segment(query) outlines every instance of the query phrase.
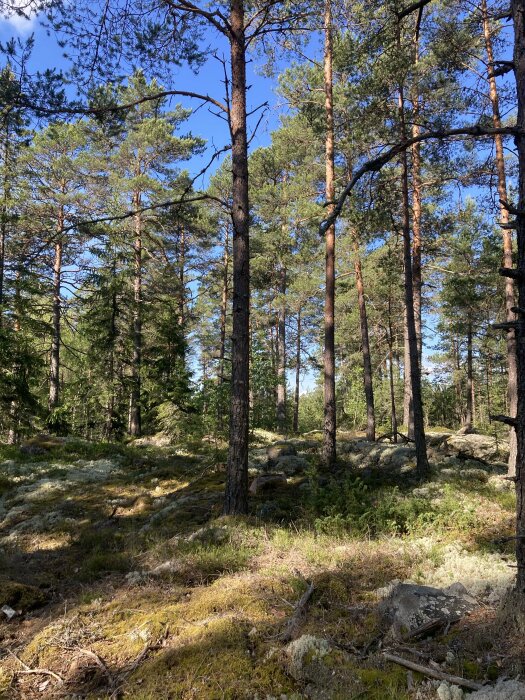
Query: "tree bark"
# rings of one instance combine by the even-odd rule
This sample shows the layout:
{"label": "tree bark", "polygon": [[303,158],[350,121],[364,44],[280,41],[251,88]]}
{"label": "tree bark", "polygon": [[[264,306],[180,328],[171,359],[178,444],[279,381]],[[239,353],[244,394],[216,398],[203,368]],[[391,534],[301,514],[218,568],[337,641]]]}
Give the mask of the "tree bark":
{"label": "tree bark", "polygon": [[282,264],[279,272],[279,286],[280,300],[278,312],[277,339],[277,389],[276,416],[278,429],[280,433],[284,433],[286,429],[286,303],[285,298],[287,282],[287,271],[285,266]]}
{"label": "tree bark", "polygon": [[391,299],[389,295],[388,302],[388,337],[389,359],[389,379],[390,389],[391,411],[391,425],[393,437],[393,441],[396,445],[398,441],[398,429],[396,409],[393,363],[394,359],[393,350],[393,333],[392,326],[391,303]]}
{"label": "tree bark", "polygon": [[353,236],[354,258],[354,266],[358,299],[361,339],[363,362],[363,376],[365,396],[367,412],[367,421],[366,438],[370,441],[375,441],[375,417],[371,354],[370,349],[368,323],[361,262],[359,251],[359,243],[355,231]]}
{"label": "tree bark", "polygon": [[225,231],[222,274],[221,304],[220,311],[220,338],[219,355],[218,378],[219,394],[217,404],[217,423],[223,431],[224,427],[223,389],[225,381],[226,332],[227,309],[229,288],[229,226],[225,225]]}
{"label": "tree bark", "polygon": [[[483,30],[487,56],[489,92],[493,116],[493,124],[495,128],[501,128],[501,119],[497,86],[494,74],[494,58],[491,32],[486,0],[481,0]],[[507,388],[507,398],[510,416],[515,416],[517,407],[517,377],[516,354],[516,337],[514,329],[510,329],[506,334],[508,379]],[[502,136],[498,134],[494,136],[498,184],[497,189],[500,202],[499,210],[500,222],[504,226],[509,223],[509,219],[506,178],[506,174]],[[502,228],[503,250],[503,267],[513,268],[513,248],[512,233],[510,229]],[[505,278],[505,303],[506,321],[511,322],[515,321],[515,315],[511,309],[515,304],[514,281],[510,278]],[[509,436],[510,450],[508,465],[508,476],[514,476],[516,461],[516,432],[511,427]]]}
{"label": "tree bark", "polygon": [[[336,406],[335,383],[335,225],[333,224],[326,230],[325,273],[324,346],[324,459],[327,468],[334,468],[336,460]],[[333,85],[332,64],[333,60],[331,0],[325,0],[324,23],[325,42],[324,49],[324,81],[326,130],[325,153],[326,185],[326,198],[329,203],[328,208],[328,214],[332,213],[335,195],[334,134],[333,101]]]}
{"label": "tree bark", "polygon": [[293,432],[297,434],[299,431],[299,415],[300,393],[300,381],[301,359],[301,309],[299,308],[297,312],[297,327],[296,350],[295,384],[294,408],[293,421]]}
{"label": "tree bark", "polygon": [[8,172],[9,174],[9,140],[10,136],[9,131],[9,117],[7,117],[5,129],[4,160],[3,194],[0,224],[0,329],[3,325],[4,305],[4,290],[5,268],[6,247],[8,214],[8,203],[10,194],[9,179]]}
{"label": "tree bark", "polygon": [[[421,148],[421,143],[414,143],[411,149],[412,159],[412,232],[413,236],[412,247],[412,266],[414,293],[414,311],[418,349],[419,363],[422,367],[422,244],[421,232],[422,210]],[[420,97],[418,87],[418,78],[417,74],[412,86],[411,97],[413,120],[411,137],[418,138],[421,132],[421,128],[418,122],[420,107]],[[416,70],[419,63],[419,41],[423,7],[418,12],[414,37],[414,67]]]}
{"label": "tree bark", "polygon": [[473,355],[472,332],[472,325],[469,321],[467,325],[467,375],[466,398],[466,408],[465,427],[468,431],[472,430],[473,424]]}
{"label": "tree bark", "polygon": [[[516,219],[518,296],[518,308],[525,308],[525,3],[521,0],[511,0],[511,5],[515,37],[514,44],[514,69],[516,81],[518,110],[516,123],[518,130],[515,137],[518,159],[518,198]],[[516,472],[516,549],[517,571],[516,587],[520,602],[523,606],[525,593],[525,315],[520,313],[517,328],[516,348],[517,368],[517,393],[518,397],[516,423],[517,447]]]}
{"label": "tree bark", "polygon": [[243,0],[232,0],[230,13],[231,95],[229,123],[232,143],[232,178],[233,264],[233,320],[232,343],[232,389],[229,446],[224,508],[224,514],[242,514],[248,511],[248,449],[249,427],[249,358],[250,354],[249,329],[250,298],[248,156],[246,101],[246,45]]}
{"label": "tree bark", "polygon": [[[511,5],[514,29],[514,60],[513,64],[516,81],[518,110],[517,114],[515,142],[518,156],[518,199],[515,223],[517,238],[517,267],[515,274],[518,284],[518,307],[522,309],[525,302],[525,5],[523,0],[512,0]],[[516,550],[517,570],[516,589],[520,605],[523,609],[525,590],[525,321],[524,314],[520,312],[516,330],[517,387],[518,401],[515,427],[517,439],[517,451],[515,485],[516,489]]]}
{"label": "tree bark", "polygon": [[404,358],[403,360],[404,372],[403,418],[403,422],[407,427],[407,434],[410,439],[414,439],[414,423],[410,364],[410,353],[408,331],[407,311],[405,307],[403,317]]}
{"label": "tree bark", "polygon": [[[108,370],[109,394],[106,409],[106,419],[104,432],[107,440],[111,440],[114,435],[115,407],[115,342],[117,335],[116,322],[118,310],[117,296],[117,292],[113,291],[111,297],[111,310],[109,335],[110,339],[110,348],[108,360]],[[115,265],[113,265],[112,273],[115,275]]]}
{"label": "tree bark", "polygon": [[63,242],[62,238],[64,225],[64,212],[63,207],[60,207],[58,214],[57,238],[55,244],[53,270],[53,290],[52,313],[52,340],[50,358],[50,375],[49,398],[48,404],[50,412],[58,407],[60,398],[60,356],[61,334],[61,282],[63,250]]}
{"label": "tree bark", "polygon": [[134,252],[134,296],[133,319],[133,344],[132,367],[132,381],[130,403],[129,432],[131,436],[141,436],[141,375],[142,353],[142,220],[141,215],[138,211],[140,207],[140,193],[134,193],[134,205],[137,211],[134,218],[135,231]]}
{"label": "tree bark", "polygon": [[[401,183],[402,187],[403,243],[404,265],[406,321],[408,340],[414,424],[414,437],[416,452],[417,470],[420,477],[427,476],[429,469],[425,438],[423,408],[421,390],[421,379],[414,311],[414,299],[412,269],[412,251],[410,229],[409,194],[408,183],[408,160],[406,151],[403,151],[400,158],[402,171]],[[406,140],[406,127],[404,111],[404,96],[403,85],[399,86],[399,114],[401,138]]]}

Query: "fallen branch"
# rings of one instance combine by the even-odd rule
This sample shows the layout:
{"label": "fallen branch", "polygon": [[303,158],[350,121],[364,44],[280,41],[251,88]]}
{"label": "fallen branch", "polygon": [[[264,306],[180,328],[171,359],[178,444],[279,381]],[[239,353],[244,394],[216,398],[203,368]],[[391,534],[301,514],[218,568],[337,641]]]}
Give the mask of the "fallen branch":
{"label": "fallen branch", "polygon": [[75,647],[74,651],[78,653],[88,657],[94,660],[99,667],[104,673],[107,676],[111,686],[114,686],[115,682],[114,676],[109,669],[107,665],[100,656],[91,650],[80,647]]}
{"label": "fallen branch", "polygon": [[8,648],[8,653],[16,659],[24,669],[15,672],[19,674],[46,675],[52,677],[56,680],[61,684],[65,683],[64,682],[63,678],[56,673],[48,669],[44,668],[36,668],[32,669],[26,664],[13,652]]}
{"label": "fallen branch", "polygon": [[436,618],[427,622],[415,629],[404,635],[404,640],[416,639],[425,635],[429,635],[444,627],[447,621],[443,618]]}
{"label": "fallen branch", "polygon": [[162,634],[161,634],[154,643],[148,642],[136,658],[131,663],[120,677],[115,685],[117,686],[113,691],[110,697],[110,700],[117,700],[121,697],[124,685],[131,674],[135,671],[151,652],[163,648],[169,635],[169,625],[167,625]]}
{"label": "fallen branch", "polygon": [[310,599],[314,591],[314,585],[312,582],[308,582],[301,574],[300,576],[307,584],[307,588],[295,606],[294,611],[284,631],[279,636],[280,641],[287,643],[296,637],[303,616]]}
{"label": "fallen branch", "polygon": [[430,667],[419,664],[390,653],[388,652],[384,652],[385,659],[414,671],[433,678],[446,681],[452,684],[468,688],[474,690],[478,690],[482,688],[482,685],[473,681],[460,677],[451,675]]}

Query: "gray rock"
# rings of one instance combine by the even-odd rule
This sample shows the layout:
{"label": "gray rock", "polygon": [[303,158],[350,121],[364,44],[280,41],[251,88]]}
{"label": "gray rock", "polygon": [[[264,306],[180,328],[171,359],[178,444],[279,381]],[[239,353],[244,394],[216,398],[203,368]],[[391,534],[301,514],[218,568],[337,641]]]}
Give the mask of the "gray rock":
{"label": "gray rock", "polygon": [[444,681],[439,686],[437,689],[437,698],[440,700],[463,700],[464,696],[463,690],[458,686],[449,684],[448,682]]}
{"label": "gray rock", "polygon": [[487,483],[489,478],[489,474],[485,470],[477,468],[471,468],[467,469],[460,470],[459,475],[461,478],[470,481],[477,481],[483,483]]}
{"label": "gray rock", "polygon": [[330,652],[331,647],[328,641],[324,639],[310,635],[303,635],[286,646],[287,665],[290,675],[297,680],[309,679],[312,674],[312,666],[316,667],[319,661]]}
{"label": "gray rock", "polygon": [[167,574],[171,574],[180,572],[183,568],[181,562],[175,559],[171,559],[164,562],[158,565],[151,570],[149,574],[153,576],[162,576]]}
{"label": "gray rock", "polygon": [[455,434],[448,438],[445,444],[446,449],[453,454],[460,455],[465,457],[488,462],[501,461],[507,461],[509,453],[509,446],[507,442],[490,436],[475,434],[469,434],[463,435]]}
{"label": "gray rock", "polygon": [[221,544],[228,540],[230,536],[229,528],[223,527],[203,527],[194,532],[186,538],[186,541],[190,543],[195,542],[206,544]]}
{"label": "gray rock", "polygon": [[268,447],[266,451],[267,453],[267,460],[268,466],[272,467],[276,465],[280,458],[286,456],[295,456],[297,453],[297,449],[292,443],[282,442],[281,443],[277,443]]}
{"label": "gray rock", "polygon": [[306,459],[300,456],[288,455],[282,455],[277,461],[275,466],[287,475],[291,476],[296,474],[300,474],[309,468],[310,464]]}
{"label": "gray rock", "polygon": [[267,474],[256,477],[252,482],[249,489],[250,493],[254,495],[265,489],[279,487],[287,484],[287,480],[285,475],[281,473],[277,474]]}
{"label": "gray rock", "polygon": [[125,575],[126,582],[130,585],[137,585],[144,581],[144,576],[142,572],[138,571],[132,571]]}
{"label": "gray rock", "polygon": [[408,446],[385,446],[382,453],[379,458],[379,465],[395,469],[400,468],[410,462],[415,460],[415,448]]}
{"label": "gray rock", "polygon": [[402,638],[424,625],[434,620],[441,620],[445,623],[452,623],[457,621],[477,607],[477,601],[469,595],[464,586],[460,583],[452,584],[450,588],[442,589],[409,583],[398,583],[380,605],[380,611],[385,619],[391,624],[391,632],[394,637]]}
{"label": "gray rock", "polygon": [[516,680],[500,680],[493,686],[488,686],[468,695],[468,700],[525,700],[525,684]]}
{"label": "gray rock", "polygon": [[498,475],[493,475],[495,476],[490,476],[487,483],[498,492],[503,492],[507,491],[510,492],[514,490],[515,486],[512,480],[506,478]]}

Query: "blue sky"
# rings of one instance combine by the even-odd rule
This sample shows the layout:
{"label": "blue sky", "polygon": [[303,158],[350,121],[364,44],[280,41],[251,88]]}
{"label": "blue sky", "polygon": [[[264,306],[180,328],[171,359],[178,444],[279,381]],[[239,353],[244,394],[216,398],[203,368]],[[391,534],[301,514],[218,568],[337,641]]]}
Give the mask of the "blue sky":
{"label": "blue sky", "polygon": [[[67,71],[69,64],[63,57],[63,51],[58,44],[57,37],[52,34],[48,36],[47,31],[41,25],[38,17],[34,16],[29,20],[16,16],[9,19],[0,19],[0,41],[4,42],[12,36],[25,38],[34,32],[35,46],[30,66],[33,71],[49,68],[59,68]],[[249,110],[267,101],[268,105],[256,134],[251,143],[251,150],[270,144],[270,133],[279,126],[279,115],[282,111],[282,102],[274,91],[275,81],[262,75],[256,61],[251,61],[248,65],[248,83],[251,87],[248,94]],[[229,135],[226,123],[218,117],[211,113],[207,105],[203,105],[194,99],[173,97],[171,105],[179,103],[194,110],[189,127],[194,134],[206,138],[210,149],[220,148],[229,142]],[[210,58],[197,75],[187,68],[178,68],[174,74],[174,83],[172,87],[210,94],[220,100],[224,100],[223,70],[222,65],[215,58]],[[193,174],[199,172],[210,157],[211,150],[205,154],[195,158],[188,164]],[[227,56],[228,46],[218,47],[216,37],[209,35],[208,42]],[[261,113],[251,116],[251,125],[254,127]],[[201,182],[196,183],[197,187],[205,185],[208,177],[204,177]]]}

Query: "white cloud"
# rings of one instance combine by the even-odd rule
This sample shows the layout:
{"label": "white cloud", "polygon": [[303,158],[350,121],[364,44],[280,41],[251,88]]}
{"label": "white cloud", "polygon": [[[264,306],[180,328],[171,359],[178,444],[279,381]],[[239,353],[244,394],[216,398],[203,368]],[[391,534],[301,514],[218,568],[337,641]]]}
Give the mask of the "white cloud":
{"label": "white cloud", "polygon": [[[38,13],[35,8],[36,3],[32,0],[10,0],[7,2],[0,0],[0,6],[3,16],[0,20],[0,26],[9,27],[15,30],[20,34],[27,34],[33,30],[37,20]],[[23,9],[25,17],[16,13],[16,8]]]}

